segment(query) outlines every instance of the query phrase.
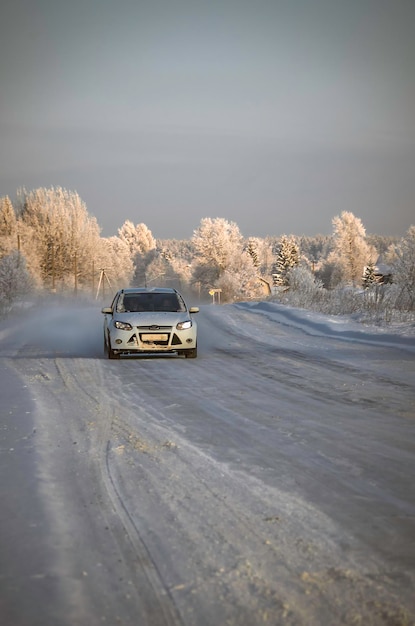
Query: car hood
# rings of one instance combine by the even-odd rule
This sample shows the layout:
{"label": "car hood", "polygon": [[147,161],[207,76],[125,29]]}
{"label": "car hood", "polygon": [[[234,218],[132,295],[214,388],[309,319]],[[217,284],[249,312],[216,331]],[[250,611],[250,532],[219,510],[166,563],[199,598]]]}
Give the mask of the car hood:
{"label": "car hood", "polygon": [[117,313],[113,315],[113,320],[129,323],[133,326],[151,326],[155,325],[162,326],[174,326],[178,323],[190,319],[190,315],[186,312],[127,312],[123,313]]}

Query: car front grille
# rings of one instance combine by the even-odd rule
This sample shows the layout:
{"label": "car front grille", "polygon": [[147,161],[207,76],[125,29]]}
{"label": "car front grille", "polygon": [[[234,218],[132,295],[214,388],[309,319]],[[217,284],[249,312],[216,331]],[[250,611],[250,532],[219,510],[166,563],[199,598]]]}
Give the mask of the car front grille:
{"label": "car front grille", "polygon": [[140,333],[143,332],[158,332],[163,333],[168,332],[169,334],[172,330],[172,326],[147,325],[149,326],[137,326],[137,328]]}

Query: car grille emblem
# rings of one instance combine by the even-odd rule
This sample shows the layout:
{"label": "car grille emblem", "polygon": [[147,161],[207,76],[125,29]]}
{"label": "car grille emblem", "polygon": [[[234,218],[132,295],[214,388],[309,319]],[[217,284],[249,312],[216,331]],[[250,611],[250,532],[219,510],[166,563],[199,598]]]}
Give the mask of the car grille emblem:
{"label": "car grille emblem", "polygon": [[153,330],[158,330],[161,328],[157,325],[152,325],[148,327],[150,328],[148,329]]}

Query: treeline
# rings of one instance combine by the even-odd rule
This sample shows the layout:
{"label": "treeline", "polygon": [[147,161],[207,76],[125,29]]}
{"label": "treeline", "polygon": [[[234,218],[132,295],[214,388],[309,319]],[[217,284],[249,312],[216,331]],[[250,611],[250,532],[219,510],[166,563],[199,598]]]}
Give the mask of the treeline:
{"label": "treeline", "polygon": [[[119,286],[156,284],[176,287],[186,292],[192,291],[201,298],[208,298],[211,289],[220,289],[222,302],[270,296],[293,302],[298,306],[324,306],[340,294],[356,297],[360,290],[367,294],[366,303],[380,310],[389,297],[388,307],[401,311],[413,311],[415,303],[415,227],[411,226],[403,239],[366,234],[360,219],[347,211],[332,219],[333,233],[329,236],[318,235],[311,237],[290,235],[270,236],[265,238],[243,237],[237,225],[222,218],[204,218],[190,240],[156,240],[145,223],[134,224],[128,220],[119,228],[117,236],[102,238],[97,220],[90,215],[79,194],[59,188],[38,188],[32,191],[20,190],[14,205],[7,196],[0,199],[0,309],[6,311],[16,299],[27,296],[28,292],[38,290],[62,293],[82,293],[97,297],[109,297]],[[363,306],[361,298],[355,306]]]}

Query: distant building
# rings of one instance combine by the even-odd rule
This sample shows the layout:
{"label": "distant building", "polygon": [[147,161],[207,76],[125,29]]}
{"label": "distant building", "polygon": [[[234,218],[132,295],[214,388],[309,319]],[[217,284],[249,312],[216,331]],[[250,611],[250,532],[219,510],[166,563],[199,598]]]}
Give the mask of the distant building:
{"label": "distant building", "polygon": [[389,284],[393,282],[393,277],[392,270],[390,266],[381,262],[379,258],[378,261],[374,268],[375,272],[376,280],[378,284]]}

